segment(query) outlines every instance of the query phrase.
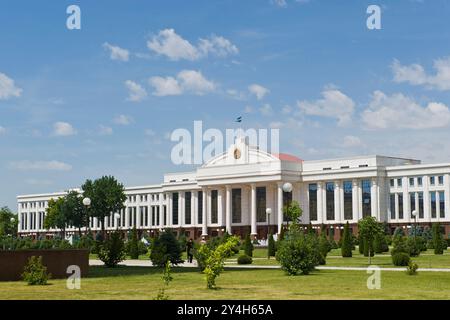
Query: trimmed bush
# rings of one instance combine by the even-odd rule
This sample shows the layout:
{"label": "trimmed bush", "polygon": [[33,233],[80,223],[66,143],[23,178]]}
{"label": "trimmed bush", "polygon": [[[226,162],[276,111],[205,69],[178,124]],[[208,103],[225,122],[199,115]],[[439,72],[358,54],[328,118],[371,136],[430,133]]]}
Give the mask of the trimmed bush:
{"label": "trimmed bush", "polygon": [[168,260],[172,265],[176,265],[185,262],[181,259],[182,253],[181,247],[171,230],[166,230],[160,234],[159,237],[154,240],[150,256],[153,265],[164,268]]}
{"label": "trimmed bush", "polygon": [[434,254],[443,254],[443,252],[446,248],[446,243],[443,238],[440,228],[440,224],[438,223],[434,223],[432,227],[432,231],[433,239],[432,238],[434,250]]}
{"label": "trimmed bush", "polygon": [[392,254],[392,261],[395,266],[408,266],[408,265],[410,261],[410,257],[407,253],[403,252],[400,252]]}
{"label": "trimmed bush", "polygon": [[322,232],[319,238],[318,245],[320,254],[325,258],[330,250],[331,250],[331,246],[325,234],[325,232]]}
{"label": "trimmed bush", "polygon": [[139,248],[138,241],[139,243],[136,227],[134,227],[131,232],[130,237],[130,238],[127,243],[127,252],[131,259],[138,259],[139,257]]}
{"label": "trimmed bush", "polygon": [[241,265],[252,264],[253,259],[251,259],[253,258],[247,255],[242,255],[238,257],[237,262],[237,263]]}
{"label": "trimmed bush", "polygon": [[253,253],[254,247],[250,238],[250,236],[251,235],[247,234],[243,244],[243,249],[246,255],[250,256],[251,258],[253,255]]}
{"label": "trimmed bush", "polygon": [[35,256],[30,257],[22,275],[22,279],[28,283],[28,285],[46,285],[49,278],[51,278],[51,274],[47,273],[47,267],[44,266],[42,262],[42,256],[37,257]]}
{"label": "trimmed bush", "polygon": [[270,234],[268,240],[268,257],[274,257],[276,253],[276,247],[274,239],[272,234]]}
{"label": "trimmed bush", "polygon": [[416,275],[417,273],[418,265],[412,261],[409,261],[406,272],[409,275]]}
{"label": "trimmed bush", "polygon": [[349,224],[348,221],[344,227],[344,231],[342,239],[342,243],[341,250],[342,257],[352,257],[352,253],[353,241],[351,234],[350,233]]}

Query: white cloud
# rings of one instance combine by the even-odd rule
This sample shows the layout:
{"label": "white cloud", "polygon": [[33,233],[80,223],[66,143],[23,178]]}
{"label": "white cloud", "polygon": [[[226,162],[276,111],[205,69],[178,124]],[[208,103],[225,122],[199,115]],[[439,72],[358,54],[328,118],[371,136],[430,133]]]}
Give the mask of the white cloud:
{"label": "white cloud", "polygon": [[434,60],[433,66],[436,71],[435,75],[428,75],[422,65],[418,64],[412,64],[407,66],[403,65],[396,59],[391,66],[394,76],[394,81],[399,83],[406,82],[412,85],[423,85],[429,89],[435,89],[443,91],[450,90],[450,57],[445,58]]}
{"label": "white cloud", "polygon": [[4,100],[8,99],[12,97],[20,97],[22,92],[21,88],[16,87],[15,82],[15,81],[3,73],[0,73],[0,100]]}
{"label": "white cloud", "polygon": [[99,131],[98,131],[100,135],[104,135],[104,136],[108,135],[112,135],[113,133],[113,129],[110,127],[102,125],[99,126]]}
{"label": "white cloud", "polygon": [[308,115],[335,118],[338,120],[338,126],[344,126],[350,123],[351,119],[355,106],[355,104],[353,100],[337,89],[327,88],[322,93],[323,99],[316,100],[311,102],[307,101],[298,101],[297,103],[301,111]]}
{"label": "white cloud", "polygon": [[132,123],[133,122],[133,118],[130,116],[125,115],[121,114],[123,115],[118,115],[118,116],[114,118],[113,122],[116,124],[121,125],[128,125]]}
{"label": "white cloud", "polygon": [[0,135],[2,135],[6,133],[6,129],[4,127],[0,126]]}
{"label": "white cloud", "polygon": [[187,40],[176,33],[174,29],[163,29],[165,30],[160,30],[158,34],[152,37],[152,39],[147,42],[147,47],[152,51],[160,55],[166,56],[171,60],[177,61],[183,59],[193,61],[209,55],[212,55],[220,57],[225,57],[229,55],[237,54],[239,52],[238,48],[227,39],[223,37],[214,35],[206,39],[199,39],[198,47],[192,44]]}
{"label": "white cloud", "polygon": [[379,129],[396,128],[401,129],[405,128],[410,129],[421,129],[447,127],[450,123],[450,111],[448,107],[442,103],[430,102],[424,107],[411,98],[399,93],[389,96],[380,91],[375,91],[367,109],[362,113],[362,119],[368,129]]}
{"label": "white cloud", "polygon": [[268,89],[260,85],[256,84],[253,84],[248,87],[248,89],[251,94],[255,95],[258,100],[260,100],[264,98],[264,96],[270,92]]}
{"label": "white cloud", "polygon": [[200,95],[202,95],[215,90],[216,86],[213,82],[208,80],[203,76],[201,72],[192,70],[184,70],[179,72],[176,78],[172,77],[153,77],[149,79],[149,83],[154,89],[153,95],[158,96],[163,96],[180,95],[184,93],[190,93]]}
{"label": "white cloud", "polygon": [[349,135],[347,136],[345,136],[342,142],[342,146],[346,148],[353,148],[360,147],[364,146],[364,145],[360,138],[355,136]]}
{"label": "white cloud", "polygon": [[281,7],[287,7],[287,3],[286,0],[272,0],[272,4],[273,3],[278,6]]}
{"label": "white cloud", "polygon": [[129,97],[126,99],[133,102],[139,102],[143,100],[143,99],[147,97],[147,92],[142,86],[135,82],[130,80],[126,80],[128,81],[125,81],[125,85],[127,88],[129,92]]}
{"label": "white cloud", "polygon": [[56,160],[50,161],[31,161],[25,160],[23,161],[11,162],[11,167],[18,170],[25,171],[35,170],[36,171],[70,171],[72,168],[72,166],[63,162],[57,161]]}
{"label": "white cloud", "polygon": [[110,44],[106,42],[106,43],[103,44],[103,47],[108,50],[109,50],[110,54],[110,59],[112,60],[129,61],[129,51],[118,46],[115,46]]}
{"label": "white cloud", "polygon": [[273,110],[270,104],[265,104],[258,110],[260,111],[262,115],[267,116],[268,116],[272,115],[273,111]]}
{"label": "white cloud", "polygon": [[145,135],[150,136],[152,137],[156,135],[156,133],[151,129],[145,129],[144,131]]}
{"label": "white cloud", "polygon": [[77,132],[70,123],[64,122],[57,122],[53,124],[54,131],[54,135],[59,136],[69,136],[77,134]]}
{"label": "white cloud", "polygon": [[253,107],[248,105],[246,107],[245,105],[244,112],[245,113],[253,113]]}

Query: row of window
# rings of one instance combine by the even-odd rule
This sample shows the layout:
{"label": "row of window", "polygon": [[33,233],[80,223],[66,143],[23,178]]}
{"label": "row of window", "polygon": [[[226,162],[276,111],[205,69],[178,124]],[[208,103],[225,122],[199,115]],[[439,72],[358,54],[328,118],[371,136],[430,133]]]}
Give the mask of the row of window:
{"label": "row of window", "polygon": [[45,208],[47,204],[47,201],[41,201],[39,202],[22,202],[20,205],[21,209],[25,209],[30,208],[28,209],[41,208]]}
{"label": "row of window", "polygon": [[[409,186],[412,187],[422,187],[423,185],[423,179],[427,177],[411,177],[407,180],[409,181]],[[429,177],[429,183],[431,186],[435,186],[437,181],[438,186],[443,186],[444,184],[444,176],[440,175],[442,176],[433,176]],[[399,188],[403,186],[403,182],[402,178],[398,178],[394,179],[395,178],[391,179],[390,180],[390,186]]]}
{"label": "row of window", "polygon": [[[335,182],[325,182],[325,196],[326,220],[331,221],[336,220],[336,211],[334,199],[335,199]],[[344,196],[343,200],[344,204],[344,220],[354,220],[352,188],[352,181],[344,181],[343,186]],[[371,180],[361,180],[362,200],[362,213],[363,217],[370,216],[371,214]],[[317,184],[309,184],[308,193],[309,191],[309,201],[310,221],[318,221],[318,191]]]}
{"label": "row of window", "polygon": [[[437,218],[438,216],[441,218],[445,218],[445,191],[434,191],[429,193],[429,202],[431,209],[431,218]],[[404,219],[405,215],[404,198],[403,193],[394,193],[390,195],[390,215],[391,219]],[[410,207],[410,213],[417,211],[417,218],[423,219],[425,211],[424,208],[424,192],[410,192],[408,195],[409,199]]]}
{"label": "row of window", "polygon": [[[140,200],[140,202],[147,202],[150,198],[152,202],[153,201],[159,201],[160,197],[160,195],[158,194],[142,194],[140,195],[131,195],[127,196],[127,201],[130,203],[136,203],[139,198]],[[166,194],[163,195],[163,200],[166,200]]]}
{"label": "row of window", "polygon": [[[39,229],[43,229],[44,218],[45,216],[45,212],[33,212],[28,215],[27,213],[21,213],[21,230],[25,230],[28,229],[28,223],[30,223],[30,229],[33,230]],[[27,219],[29,218],[30,220]]]}

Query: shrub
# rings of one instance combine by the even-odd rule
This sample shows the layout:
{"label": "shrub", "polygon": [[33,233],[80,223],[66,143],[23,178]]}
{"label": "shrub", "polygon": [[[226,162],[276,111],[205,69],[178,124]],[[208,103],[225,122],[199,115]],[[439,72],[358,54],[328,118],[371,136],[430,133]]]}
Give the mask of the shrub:
{"label": "shrub", "polygon": [[167,261],[169,260],[173,266],[184,262],[181,258],[182,252],[180,245],[176,238],[171,230],[165,230],[153,241],[152,248],[150,258],[154,266],[165,267]]}
{"label": "shrub", "polygon": [[408,261],[410,262],[408,263],[406,273],[409,275],[416,275],[417,273],[418,265],[412,261]]}
{"label": "shrub", "polygon": [[276,254],[276,247],[274,239],[272,234],[270,234],[268,238],[268,257],[274,257]]}
{"label": "shrub", "polygon": [[403,236],[401,237],[405,236],[405,234],[403,228],[399,227],[397,227],[394,232],[393,236],[394,238],[398,236]]}
{"label": "shrub", "polygon": [[364,250],[363,253],[365,257],[368,257],[370,251],[370,257],[373,257],[374,255],[374,253],[373,242],[371,242],[366,238],[364,238],[363,241],[363,246]]}
{"label": "shrub", "polygon": [[312,242],[299,231],[290,231],[287,237],[279,243],[276,255],[276,259],[280,262],[282,269],[289,275],[296,275],[300,273],[307,275],[313,270],[318,263],[317,259],[320,254],[318,248],[315,248]]}
{"label": "shrub", "polygon": [[331,245],[327,238],[325,234],[325,232],[322,232],[319,238],[319,244],[318,242],[319,250],[319,251],[324,258],[326,257],[328,253],[331,249]]}
{"label": "shrub", "polygon": [[111,268],[115,266],[126,258],[126,254],[124,241],[121,238],[120,234],[117,232],[113,232],[110,236],[110,238],[103,243],[100,247],[98,255],[99,259],[104,262],[105,266]]}
{"label": "shrub", "polygon": [[237,262],[238,264],[243,265],[248,264],[252,264],[253,259],[251,259],[253,258],[247,255],[242,255],[238,257]]}
{"label": "shrub", "polygon": [[407,242],[406,240],[406,245],[408,248],[409,255],[412,257],[416,257],[420,255],[421,250],[422,246],[422,241],[421,243],[422,238],[419,236],[415,236],[417,237],[408,237]]}
{"label": "shrub", "polygon": [[247,234],[245,240],[243,244],[243,247],[245,254],[251,257],[253,256],[253,253],[254,247],[250,238],[250,236],[251,235]]}
{"label": "shrub", "polygon": [[407,266],[410,261],[410,255],[404,252],[398,252],[393,254],[392,255],[392,261],[395,266]]}
{"label": "shrub", "polygon": [[37,257],[33,256],[29,258],[27,265],[26,265],[22,274],[22,279],[28,283],[28,285],[46,285],[49,278],[51,278],[51,274],[47,273],[47,268],[43,265],[41,256]]}
{"label": "shrub", "polygon": [[351,236],[349,226],[349,224],[348,221],[344,227],[344,231],[342,239],[342,243],[341,250],[342,257],[352,257],[352,247],[353,245],[352,240],[353,240]]}

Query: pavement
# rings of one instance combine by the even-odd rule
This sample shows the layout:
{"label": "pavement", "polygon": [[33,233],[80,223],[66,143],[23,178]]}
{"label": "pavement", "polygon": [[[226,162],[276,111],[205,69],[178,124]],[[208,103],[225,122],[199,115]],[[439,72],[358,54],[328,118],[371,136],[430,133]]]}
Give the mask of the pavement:
{"label": "pavement", "polygon": [[[225,268],[253,269],[279,269],[282,268],[278,265],[238,265],[233,262],[225,262]],[[125,266],[152,267],[153,265],[150,260],[126,260],[118,264]],[[366,271],[369,269],[366,267],[345,267],[323,266],[319,266],[315,268],[318,270],[333,270],[356,271]],[[450,268],[420,268],[416,271],[421,272],[450,272]],[[380,269],[384,271],[405,272],[406,268],[405,267],[401,268],[380,267]],[[186,262],[177,266],[181,267],[185,267],[190,268],[197,267],[196,260],[192,263]],[[99,260],[89,260],[90,266],[102,266],[103,262]],[[372,268],[377,266],[371,265]]]}

